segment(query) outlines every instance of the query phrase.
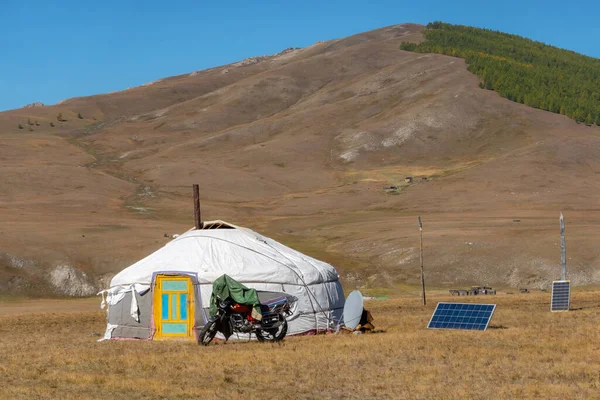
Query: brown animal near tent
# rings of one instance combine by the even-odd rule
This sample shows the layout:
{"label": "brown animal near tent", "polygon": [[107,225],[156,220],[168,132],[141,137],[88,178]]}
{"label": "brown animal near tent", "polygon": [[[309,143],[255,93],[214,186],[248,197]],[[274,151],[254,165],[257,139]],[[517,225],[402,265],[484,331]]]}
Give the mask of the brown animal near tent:
{"label": "brown animal near tent", "polygon": [[344,326],[341,327],[341,333],[347,333],[362,332],[360,333],[371,332],[375,328],[372,322],[374,319],[369,311],[363,308],[362,316],[359,323],[354,330]]}

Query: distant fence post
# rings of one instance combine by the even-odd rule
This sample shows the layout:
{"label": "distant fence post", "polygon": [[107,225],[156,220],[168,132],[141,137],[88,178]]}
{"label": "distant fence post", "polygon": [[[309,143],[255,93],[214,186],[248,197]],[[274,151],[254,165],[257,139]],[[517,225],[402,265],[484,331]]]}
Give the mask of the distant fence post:
{"label": "distant fence post", "polygon": [[421,218],[419,215],[418,220],[420,232],[420,267],[421,277],[422,295],[423,305],[426,305],[425,280],[424,279],[423,254],[423,228]]}

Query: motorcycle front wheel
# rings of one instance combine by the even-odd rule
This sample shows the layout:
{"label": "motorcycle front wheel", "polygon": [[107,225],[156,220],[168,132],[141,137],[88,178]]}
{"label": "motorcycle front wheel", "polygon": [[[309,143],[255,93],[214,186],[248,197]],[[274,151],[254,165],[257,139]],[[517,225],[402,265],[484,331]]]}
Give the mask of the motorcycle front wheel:
{"label": "motorcycle front wheel", "polygon": [[256,335],[259,342],[277,342],[283,340],[287,333],[288,327],[287,321],[284,319],[281,325],[277,328],[266,330],[257,330]]}
{"label": "motorcycle front wheel", "polygon": [[217,327],[217,320],[213,321],[210,321],[203,327],[198,336],[198,343],[205,346],[209,345],[213,338],[215,337],[218,330]]}

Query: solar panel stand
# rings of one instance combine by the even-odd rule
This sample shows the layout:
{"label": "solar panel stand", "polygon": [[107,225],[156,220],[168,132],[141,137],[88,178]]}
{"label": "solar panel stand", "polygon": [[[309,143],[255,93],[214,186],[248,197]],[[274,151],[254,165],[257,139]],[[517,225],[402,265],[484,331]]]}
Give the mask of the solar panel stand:
{"label": "solar panel stand", "polygon": [[561,211],[559,220],[560,224],[560,234],[561,256],[561,281],[553,281],[552,286],[550,312],[558,312],[569,311],[570,307],[570,295],[571,287],[570,282],[566,278],[567,274],[566,263],[566,249],[564,216]]}
{"label": "solar panel stand", "polygon": [[425,307],[426,303],[425,282],[424,277],[423,256],[423,230],[421,218],[419,215],[418,220],[420,232],[420,268],[421,276],[422,292],[422,296],[423,304]]}
{"label": "solar panel stand", "polygon": [[561,242],[560,240],[561,246],[561,277],[562,281],[566,281],[566,252],[565,231],[565,227],[564,218],[562,213],[561,211],[560,218],[560,236]]}

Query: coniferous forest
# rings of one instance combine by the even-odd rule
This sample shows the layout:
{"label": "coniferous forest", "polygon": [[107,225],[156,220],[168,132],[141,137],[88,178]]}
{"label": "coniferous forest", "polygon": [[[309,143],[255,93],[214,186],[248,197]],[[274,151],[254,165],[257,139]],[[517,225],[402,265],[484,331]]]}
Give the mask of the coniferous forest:
{"label": "coniferous forest", "polygon": [[421,53],[437,53],[466,59],[469,70],[481,79],[480,87],[494,91],[511,100],[533,107],[565,115],[581,123],[600,125],[600,60],[570,51],[561,49],[515,35],[489,30],[449,24],[440,22],[429,23],[424,31],[425,40],[419,44],[405,42],[401,44],[401,49]]}

